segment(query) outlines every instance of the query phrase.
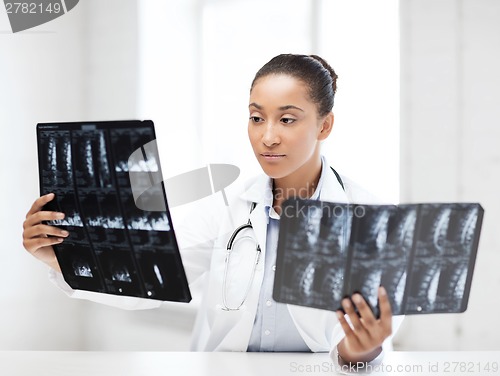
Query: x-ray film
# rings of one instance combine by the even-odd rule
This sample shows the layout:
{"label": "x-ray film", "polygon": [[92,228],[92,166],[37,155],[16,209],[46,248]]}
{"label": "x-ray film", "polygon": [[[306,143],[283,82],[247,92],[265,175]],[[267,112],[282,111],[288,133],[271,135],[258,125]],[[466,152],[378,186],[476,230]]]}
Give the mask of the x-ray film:
{"label": "x-ray film", "polygon": [[379,286],[384,286],[388,294],[393,314],[448,313],[466,311],[483,215],[483,208],[477,203],[452,203],[400,205],[367,205],[321,202],[314,200],[291,199],[284,203],[280,223],[276,271],[273,295],[276,301],[330,310],[341,309],[341,299],[357,292],[363,296],[378,317],[379,313],[377,293]]}
{"label": "x-ray film", "polygon": [[191,298],[167,204],[155,138],[154,124],[150,121],[117,121],[111,122],[37,124],[40,186],[40,194],[55,193],[55,199],[46,206],[45,210],[65,212],[65,219],[51,221],[47,223],[67,230],[70,234],[63,243],[53,246],[65,280],[72,288],[119,295],[133,296],[161,300],[189,302]]}

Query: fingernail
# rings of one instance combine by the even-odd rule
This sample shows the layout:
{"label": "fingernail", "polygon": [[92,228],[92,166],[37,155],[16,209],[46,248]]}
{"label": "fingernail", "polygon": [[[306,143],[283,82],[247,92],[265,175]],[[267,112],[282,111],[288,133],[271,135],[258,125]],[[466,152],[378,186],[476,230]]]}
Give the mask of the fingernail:
{"label": "fingernail", "polygon": [[381,286],[379,289],[381,297],[382,296],[388,295],[387,294],[387,293],[384,287]]}
{"label": "fingernail", "polygon": [[358,304],[362,302],[362,299],[360,295],[358,294],[354,294],[352,298],[354,302]]}
{"label": "fingernail", "polygon": [[345,299],[342,301],[342,305],[346,308],[350,308],[351,305],[348,299]]}
{"label": "fingernail", "polygon": [[63,219],[65,215],[63,214],[65,213],[56,213],[55,217],[58,219]]}
{"label": "fingernail", "polygon": [[61,238],[57,238],[58,243],[59,242],[61,242],[65,239]]}
{"label": "fingernail", "polygon": [[61,233],[62,236],[68,236],[69,234],[69,232],[64,230],[62,230]]}
{"label": "fingernail", "polygon": [[336,312],[338,319],[342,319],[344,316],[344,314],[340,311],[336,311]]}

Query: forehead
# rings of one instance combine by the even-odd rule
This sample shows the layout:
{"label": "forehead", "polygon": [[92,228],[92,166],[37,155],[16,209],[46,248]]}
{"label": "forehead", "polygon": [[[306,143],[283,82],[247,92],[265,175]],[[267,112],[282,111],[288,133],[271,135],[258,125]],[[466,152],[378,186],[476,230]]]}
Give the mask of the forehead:
{"label": "forehead", "polygon": [[311,105],[315,105],[310,101],[309,94],[309,88],[303,81],[292,76],[284,74],[271,74],[260,78],[255,82],[250,94],[250,103],[254,102],[263,105],[267,103],[272,104],[276,104],[279,106],[294,104],[301,104],[302,106]]}

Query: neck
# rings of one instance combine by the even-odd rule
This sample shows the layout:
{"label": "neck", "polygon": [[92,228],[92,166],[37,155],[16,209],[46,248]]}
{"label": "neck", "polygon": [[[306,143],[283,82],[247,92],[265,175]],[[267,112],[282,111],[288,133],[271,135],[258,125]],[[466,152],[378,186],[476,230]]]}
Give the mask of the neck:
{"label": "neck", "polygon": [[281,205],[286,199],[295,197],[305,199],[310,198],[314,193],[317,187],[320,178],[322,165],[319,153],[317,155],[313,155],[309,161],[291,174],[285,177],[273,180],[273,194],[274,198],[273,203],[273,207],[278,214],[281,214]]}

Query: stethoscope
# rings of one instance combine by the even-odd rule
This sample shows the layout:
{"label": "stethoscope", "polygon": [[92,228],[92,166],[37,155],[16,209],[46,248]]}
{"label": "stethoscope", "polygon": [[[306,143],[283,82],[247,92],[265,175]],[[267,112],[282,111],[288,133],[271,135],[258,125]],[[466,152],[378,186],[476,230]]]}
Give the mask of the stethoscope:
{"label": "stethoscope", "polygon": [[[236,228],[231,236],[228,241],[227,246],[225,261],[223,280],[222,292],[223,310],[230,311],[234,311],[238,310],[242,307],[248,296],[251,286],[253,282],[256,269],[260,259],[261,251],[260,245],[256,242],[256,252],[252,272],[250,277],[246,288],[245,293],[241,301],[238,305],[234,307],[230,307],[227,302],[227,275],[229,266],[230,258],[234,248],[234,244],[237,236],[240,232],[246,229],[254,230],[249,216],[247,223],[243,224]],[[249,215],[250,216],[252,212],[256,207],[256,203],[252,202]]]}
{"label": "stethoscope", "polygon": [[[252,203],[247,223],[241,225],[235,229],[228,241],[227,245],[224,269],[222,289],[222,309],[226,311],[237,311],[242,307],[246,300],[250,291],[251,286],[253,282],[255,273],[260,259],[261,251],[260,245],[256,241],[256,251],[253,268],[243,297],[240,303],[234,307],[230,307],[227,302],[227,277],[230,259],[233,250],[237,235],[242,231],[246,229],[253,230],[253,227],[250,218],[250,216],[257,204],[253,201]],[[330,167],[344,191],[345,189],[343,182],[339,174],[331,167]],[[249,235],[245,237],[251,238]]]}

